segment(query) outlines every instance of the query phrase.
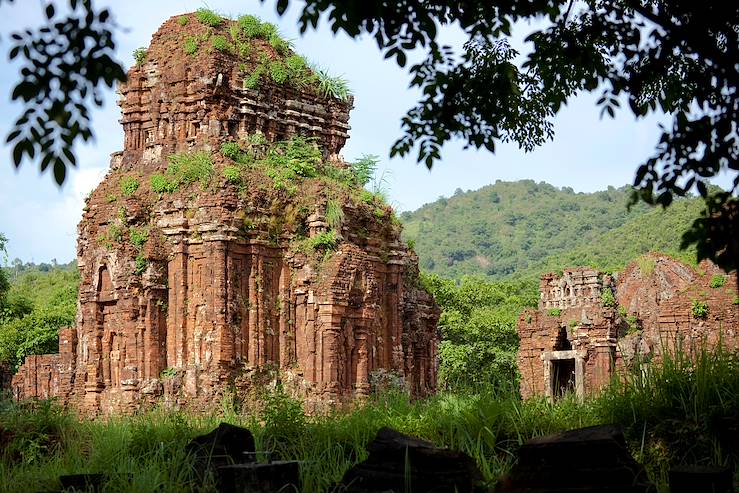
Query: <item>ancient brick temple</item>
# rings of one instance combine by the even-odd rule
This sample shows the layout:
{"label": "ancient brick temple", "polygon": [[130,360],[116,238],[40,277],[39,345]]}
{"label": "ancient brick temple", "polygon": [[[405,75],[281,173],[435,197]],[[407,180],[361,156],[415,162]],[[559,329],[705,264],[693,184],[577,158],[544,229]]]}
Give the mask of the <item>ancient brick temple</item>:
{"label": "ancient brick temple", "polygon": [[[88,414],[128,411],[158,400],[197,408],[215,403],[224,390],[246,392],[266,371],[314,408],[369,394],[373,375],[391,372],[402,376],[408,390],[419,397],[435,391],[438,306],[418,282],[417,256],[400,241],[400,226],[389,207],[348,179],[351,170],[338,154],[347,139],[352,98],[338,98],[318,89],[309,69],[277,39],[245,30],[254,23],[223,20],[221,26],[206,25],[191,14],[167,20],[154,36],[143,61],[129,71],[127,84],[120,86],[124,150],[113,155],[109,173],[88,199],[79,229],[78,261],[81,277],[77,326],[60,331],[59,354],[28,357],[12,381],[16,398],[55,396]],[[320,162],[306,172],[300,155],[273,144],[303,136],[302,149],[319,149]],[[263,165],[262,157],[274,155],[292,169]],[[298,85],[284,75],[288,68],[303,79]],[[232,143],[232,152],[225,153],[223,143]]]}
{"label": "ancient brick temple", "polygon": [[709,262],[702,262],[696,270],[665,255],[650,254],[633,262],[622,272],[612,276],[587,268],[568,269],[559,274],[550,273],[541,276],[539,309],[527,309],[518,320],[520,343],[518,364],[521,375],[521,392],[524,397],[535,395],[559,396],[570,390],[581,396],[597,390],[609,382],[613,375],[623,371],[636,361],[648,361],[668,351],[679,349],[689,355],[691,351],[715,347],[719,344],[732,349],[739,347],[739,299],[737,295],[736,274],[728,275]]}

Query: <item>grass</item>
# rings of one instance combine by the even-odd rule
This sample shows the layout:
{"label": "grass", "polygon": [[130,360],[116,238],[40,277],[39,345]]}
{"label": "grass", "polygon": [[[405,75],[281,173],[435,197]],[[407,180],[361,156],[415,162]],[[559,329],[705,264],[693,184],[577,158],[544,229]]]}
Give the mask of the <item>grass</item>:
{"label": "grass", "polygon": [[104,491],[216,491],[212,484],[197,486],[184,446],[193,436],[212,430],[221,420],[251,428],[259,449],[272,449],[275,458],[305,460],[301,469],[301,492],[328,492],[350,466],[366,457],[365,447],[380,427],[387,426],[450,448],[464,451],[475,459],[490,487],[512,467],[518,447],[530,438],[559,431],[602,423],[621,424],[634,457],[645,464],[660,491],[666,491],[667,468],[676,464],[737,465],[739,454],[739,415],[739,358],[735,353],[698,351],[665,357],[662,364],[636,369],[626,380],[615,380],[603,394],[580,403],[570,395],[554,404],[544,399],[519,400],[515,388],[467,395],[443,393],[424,400],[411,401],[400,391],[373,396],[367,404],[350,411],[336,410],[325,416],[309,417],[303,415],[299,403],[278,390],[265,394],[260,412],[240,413],[234,397],[225,400],[219,414],[195,415],[156,409],[130,417],[113,418],[106,421],[80,421],[51,402],[20,404],[0,400],[0,416],[5,440],[0,469],[0,491],[35,491],[57,489],[56,476],[67,473],[104,472],[109,476]]}
{"label": "grass", "polygon": [[214,170],[213,163],[210,153],[203,151],[197,152],[173,154],[167,157],[169,164],[165,173],[152,175],[150,179],[150,185],[152,190],[157,193],[171,193],[176,191],[183,187],[187,187],[198,182],[203,190],[208,186]]}

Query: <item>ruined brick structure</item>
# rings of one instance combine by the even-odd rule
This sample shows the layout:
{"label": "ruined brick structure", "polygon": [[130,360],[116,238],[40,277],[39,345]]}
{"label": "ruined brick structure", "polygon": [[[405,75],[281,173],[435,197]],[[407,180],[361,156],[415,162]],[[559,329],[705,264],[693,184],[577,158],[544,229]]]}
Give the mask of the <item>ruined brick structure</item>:
{"label": "ruined brick structure", "polygon": [[[624,271],[612,277],[588,268],[567,269],[560,275],[551,273],[541,276],[539,310],[527,309],[519,319],[517,330],[520,338],[518,364],[521,375],[521,392],[523,396],[544,395],[555,397],[569,390],[581,396],[599,389],[610,381],[612,377],[630,366],[635,360],[648,361],[676,348],[688,352],[718,345],[733,349],[739,347],[739,307],[736,288],[736,274],[729,276],[706,260],[695,269],[664,255],[649,254],[628,265]],[[695,304],[706,307],[705,316],[693,308]]]}
{"label": "ruined brick structure", "polygon": [[[298,136],[313,138],[324,154],[319,169],[349,172],[338,154],[348,136],[348,114],[353,102],[323,95],[311,85],[279,84],[266,75],[258,86],[247,90],[245,80],[259,63],[272,63],[285,56],[264,39],[237,40],[239,25],[231,20],[216,28],[201,25],[193,14],[167,20],[153,37],[144,63],[130,69],[127,83],[120,88],[125,147],[113,156],[109,173],[89,198],[79,227],[78,262],[81,276],[77,325],[60,332],[60,354],[28,357],[12,381],[16,398],[56,396],[87,414],[123,412],[160,400],[183,406],[201,407],[214,404],[226,387],[246,392],[260,374],[270,373],[314,408],[369,394],[372,373],[382,369],[401,375],[409,391],[418,397],[435,391],[438,306],[418,284],[417,258],[400,240],[400,227],[389,207],[366,195],[360,185],[346,186],[320,176],[293,176],[287,187],[257,163],[240,168],[238,180],[226,174],[237,165],[218,151],[224,142],[247,143],[255,156],[269,152],[270,143]],[[174,176],[170,157],[205,151],[212,161],[212,172],[191,183],[184,181],[165,190],[155,188],[156,181]],[[323,249],[310,242],[330,232],[338,237],[336,249]],[[216,36],[234,40],[231,49],[214,49]],[[201,44],[197,53],[184,54],[183,45],[193,40]],[[330,201],[341,209],[338,218],[326,218]]]}

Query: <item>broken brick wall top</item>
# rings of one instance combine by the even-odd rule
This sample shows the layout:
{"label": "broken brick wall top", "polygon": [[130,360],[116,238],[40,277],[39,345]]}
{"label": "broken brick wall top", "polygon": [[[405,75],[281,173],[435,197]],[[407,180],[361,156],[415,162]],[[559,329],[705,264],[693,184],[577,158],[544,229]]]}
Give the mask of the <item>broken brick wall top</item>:
{"label": "broken brick wall top", "polygon": [[420,396],[435,391],[438,307],[418,281],[418,259],[400,239],[400,224],[390,206],[363,187],[368,177],[337,155],[345,140],[351,99],[320,88],[319,79],[268,26],[251,17],[206,23],[193,14],[167,20],[121,90],[125,149],[112,157],[111,170],[86,202],[78,236],[79,304],[76,327],[60,333],[59,357],[27,361],[14,378],[13,387],[20,398],[39,394],[38,389],[55,389],[62,401],[87,413],[130,411],[161,399],[170,404],[201,408],[214,405],[227,387],[245,395],[269,378],[278,379],[313,410],[369,394],[374,375],[391,372],[400,376],[411,393]]}
{"label": "broken brick wall top", "polygon": [[229,138],[237,140],[259,132],[269,142],[285,140],[295,135],[317,138],[327,156],[337,155],[348,137],[348,119],[353,100],[349,94],[342,98],[330,97],[316,72],[309,68],[305,59],[291,51],[288,43],[282,40],[270,24],[262,23],[248,15],[236,21],[222,19],[216,26],[198,22],[198,15],[189,14],[170,18],[156,32],[142,62],[129,71],[127,82],[120,87],[125,151],[142,151],[165,145],[168,152],[185,150],[196,144],[216,143]]}

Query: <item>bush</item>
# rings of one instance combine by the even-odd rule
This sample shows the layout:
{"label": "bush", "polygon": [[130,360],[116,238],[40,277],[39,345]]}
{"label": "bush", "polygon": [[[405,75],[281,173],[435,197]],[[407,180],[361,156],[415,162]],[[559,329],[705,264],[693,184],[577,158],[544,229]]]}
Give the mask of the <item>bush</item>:
{"label": "bush", "polygon": [[351,96],[351,92],[345,79],[339,76],[330,76],[325,70],[318,68],[314,68],[314,73],[318,82],[318,93],[325,98],[334,98],[345,102]]}
{"label": "bush", "polygon": [[174,185],[176,190],[181,185],[188,186],[197,182],[204,188],[207,187],[213,172],[213,163],[210,154],[204,151],[200,151],[192,153],[185,153],[175,154],[168,156],[169,165],[166,172],[167,178]]}
{"label": "bush", "polygon": [[244,79],[243,86],[246,89],[254,89],[258,88],[263,74],[265,70],[263,66],[259,65]]}
{"label": "bush", "polygon": [[129,230],[129,238],[131,242],[137,249],[141,249],[148,240],[149,231],[145,228],[141,228],[131,227]]}
{"label": "bush", "polygon": [[270,75],[273,81],[278,84],[283,84],[287,81],[288,77],[288,72],[287,68],[283,62],[279,60],[274,61],[270,62],[269,67]]}
{"label": "bush", "polygon": [[183,48],[185,53],[189,55],[194,55],[198,51],[199,45],[198,41],[195,37],[189,36],[185,39],[184,47]]}
{"label": "bush", "polygon": [[196,12],[196,18],[200,23],[210,27],[217,27],[221,25],[223,21],[222,17],[213,11],[205,8],[199,8]]}
{"label": "bush", "polygon": [[249,15],[245,15],[238,18],[237,22],[241,30],[245,37],[250,38],[257,38],[264,37],[264,33],[263,26],[262,22],[256,17]]}
{"label": "bush", "polygon": [[363,186],[367,185],[376,171],[379,160],[379,156],[366,154],[361,156],[359,160],[350,164],[351,169],[358,185]]}
{"label": "bush", "polygon": [[321,249],[328,251],[335,251],[340,241],[338,234],[333,230],[328,230],[313,237],[308,240],[308,244],[312,249],[317,250]]}
{"label": "bush", "polygon": [[726,282],[726,276],[720,275],[714,275],[711,280],[709,286],[712,288],[719,288],[724,286]]}
{"label": "bush", "polygon": [[340,230],[342,223],[344,219],[344,213],[342,208],[338,201],[334,199],[328,199],[326,207],[326,212],[325,214],[327,223],[332,230]]}
{"label": "bush", "polygon": [[190,19],[186,16],[180,16],[177,21],[180,26],[184,26],[188,24],[189,20]]}
{"label": "bush", "polygon": [[142,47],[138,48],[133,51],[133,56],[135,63],[136,66],[140,66],[144,63],[145,63],[147,56],[147,52],[146,48]]}
{"label": "bush", "polygon": [[227,182],[234,184],[238,184],[241,180],[241,173],[238,167],[230,165],[224,167],[223,171],[223,175]]}
{"label": "bush", "polygon": [[220,149],[223,156],[234,161],[238,161],[239,158],[242,152],[240,146],[235,142],[225,142],[221,145]]}
{"label": "bush", "polygon": [[704,301],[696,300],[692,300],[691,310],[693,317],[699,319],[703,319],[707,318],[709,310],[708,304]]}
{"label": "bush", "polygon": [[221,52],[229,52],[231,47],[229,43],[225,37],[218,35],[213,36],[211,40],[213,48]]}
{"label": "bush", "polygon": [[135,261],[135,274],[140,275],[144,273],[148,265],[148,261],[142,253],[141,253],[136,256]]}
{"label": "bush", "polygon": [[164,175],[160,174],[153,174],[150,179],[150,184],[153,191],[157,193],[162,194],[166,192],[172,192],[176,189],[167,179]]}
{"label": "bush", "polygon": [[608,307],[612,308],[616,306],[617,304],[615,297],[611,288],[606,286],[602,291],[601,296],[601,300],[604,307]]}
{"label": "bush", "polygon": [[561,315],[561,309],[557,308],[551,308],[553,309],[549,309],[547,313],[548,313],[549,316],[558,317]]}
{"label": "bush", "polygon": [[135,193],[139,186],[139,181],[135,178],[131,176],[124,176],[120,182],[120,187],[121,191],[124,196],[129,197]]}

